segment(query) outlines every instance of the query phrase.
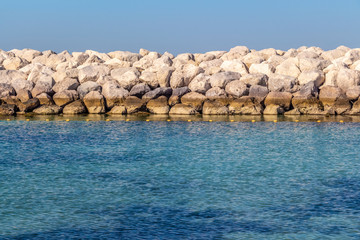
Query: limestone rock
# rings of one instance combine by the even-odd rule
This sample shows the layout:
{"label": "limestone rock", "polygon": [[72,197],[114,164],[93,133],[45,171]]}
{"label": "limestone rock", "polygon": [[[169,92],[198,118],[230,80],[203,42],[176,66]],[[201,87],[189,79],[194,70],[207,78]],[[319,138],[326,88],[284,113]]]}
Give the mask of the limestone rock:
{"label": "limestone rock", "polygon": [[70,78],[66,78],[66,79],[60,82],[58,82],[52,87],[53,91],[57,93],[60,92],[67,90],[77,90],[77,89],[79,86],[80,85],[77,79]]}
{"label": "limestone rock", "polygon": [[168,114],[170,110],[170,108],[168,104],[168,101],[167,97],[163,96],[161,96],[156,99],[153,99],[148,102],[146,106],[150,113],[157,114]]}
{"label": "limestone rock", "polygon": [[153,89],[157,88],[159,85],[159,84],[156,73],[145,70],[145,71],[142,72],[140,78],[139,76],[140,81],[144,82],[145,83]]}
{"label": "limestone rock", "polygon": [[0,83],[0,98],[2,98],[10,96],[17,94],[16,93],[13,87],[9,84],[4,83]]}
{"label": "limestone rock", "polygon": [[2,64],[6,70],[17,70],[27,65],[28,63],[28,61],[19,57],[10,57],[12,58],[5,59]]}
{"label": "limestone rock", "polygon": [[225,89],[226,93],[230,95],[235,97],[239,97],[243,96],[248,95],[249,92],[247,86],[240,80],[236,80],[231,82],[230,82],[226,85]]}
{"label": "limestone rock", "polygon": [[204,73],[201,73],[195,77],[190,83],[188,87],[189,87],[190,90],[194,92],[198,92],[204,94],[207,90],[211,88],[210,81],[210,77],[205,75]]}
{"label": "limestone rock", "polygon": [[18,99],[22,102],[25,102],[32,98],[31,92],[29,90],[21,89],[17,91],[17,95],[16,95]]}
{"label": "limestone rock", "polygon": [[240,81],[247,85],[249,87],[253,85],[256,85],[267,86],[268,78],[268,76],[264,74],[260,73],[255,73],[253,74],[248,74],[240,78]]}
{"label": "limestone rock", "polygon": [[34,86],[33,82],[25,80],[26,79],[14,79],[16,80],[12,80],[11,83],[12,86],[15,90],[17,92],[21,90],[26,90],[30,91],[32,90]]}
{"label": "limestone rock", "polygon": [[143,95],[142,99],[146,101],[150,101],[148,100],[153,99],[160,97],[158,96],[163,96],[170,97],[172,94],[172,89],[169,87],[164,88],[160,87],[155,89],[151,91],[150,91]]}
{"label": "limestone rock", "polygon": [[103,65],[93,64],[91,65],[90,65],[79,68],[78,77],[78,79],[81,84],[88,81],[96,81],[101,77],[108,75],[109,75],[110,71],[110,70],[107,66]]}
{"label": "limestone rock", "polygon": [[65,114],[80,114],[88,112],[82,100],[78,100],[69,104],[64,107],[63,112]]}
{"label": "limestone rock", "polygon": [[33,110],[33,111],[35,114],[44,115],[56,115],[60,113],[61,113],[62,109],[60,106],[54,105],[43,105],[39,107]]}
{"label": "limestone rock", "polygon": [[57,93],[53,96],[53,100],[55,103],[57,105],[61,107],[62,107],[78,99],[79,97],[77,91],[73,90],[65,90]]}
{"label": "limestone rock", "polygon": [[16,106],[11,104],[3,104],[1,105],[0,106],[0,115],[14,115],[16,112]]}
{"label": "limestone rock", "polygon": [[228,98],[227,99],[227,94],[225,90],[218,87],[213,87],[215,88],[211,88],[206,92],[205,96],[209,99],[212,100],[217,100],[221,102],[227,102]]}
{"label": "limestone rock", "polygon": [[316,87],[320,87],[324,82],[325,81],[325,77],[324,73],[319,70],[310,70],[312,71],[307,71],[303,72],[299,75],[298,80],[300,85],[304,85],[308,83],[313,81],[315,83]]}
{"label": "limestone rock", "polygon": [[230,102],[229,107],[229,113],[232,114],[252,115],[258,115],[262,114],[263,110],[263,106],[254,98],[249,96],[243,96]]}
{"label": "limestone rock", "polygon": [[97,91],[101,92],[102,91],[102,87],[97,83],[92,81],[89,81],[82,84],[77,87],[77,92],[79,93],[79,97],[82,99],[85,95],[92,91]]}
{"label": "limestone rock", "polygon": [[221,65],[220,67],[225,71],[230,71],[240,73],[241,75],[245,75],[248,74],[248,70],[246,65],[240,60],[233,60],[231,61],[224,61]]}
{"label": "limestone rock", "polygon": [[273,104],[266,106],[266,107],[263,112],[264,115],[279,115],[284,114],[285,110],[280,106],[278,105],[274,105]]}
{"label": "limestone rock", "polygon": [[268,82],[268,87],[269,91],[273,92],[274,91],[282,92],[283,91],[290,92],[291,90],[294,86],[296,82],[296,78],[290,76],[284,75],[278,75],[276,74],[269,77]]}
{"label": "limestone rock", "polygon": [[298,64],[298,60],[294,58],[289,58],[276,67],[276,74],[283,75],[292,76],[290,77],[296,78],[299,76],[300,72],[300,70],[297,64]]}
{"label": "limestone rock", "polygon": [[40,105],[54,105],[54,103],[52,99],[49,95],[45,93],[42,93],[36,96],[39,100],[40,101]]}
{"label": "limestone rock", "polygon": [[207,98],[202,94],[195,92],[191,92],[182,96],[181,101],[182,104],[188,105],[194,108],[195,108],[196,111],[200,111],[202,110],[202,106],[204,102]]}
{"label": "limestone rock", "polygon": [[221,102],[217,101],[214,101],[208,100],[204,102],[202,112],[205,115],[226,115],[230,112],[229,111],[228,107]]}
{"label": "limestone rock", "polygon": [[118,114],[123,115],[127,113],[126,111],[126,107],[122,105],[118,106],[114,106],[108,114]]}
{"label": "limestone rock", "polygon": [[360,71],[348,69],[342,69],[338,72],[336,82],[338,87],[344,91],[352,87],[360,85]]}
{"label": "limestone rock", "polygon": [[357,100],[359,98],[360,94],[360,86],[355,86],[353,87],[352,87],[348,89],[347,88],[346,94],[347,98],[352,101]]}
{"label": "limestone rock", "polygon": [[172,115],[195,115],[197,113],[196,109],[188,105],[182,104],[175,104],[170,110],[169,114]]}
{"label": "limestone rock", "polygon": [[102,93],[103,95],[106,99],[106,104],[107,108],[111,109],[113,106],[121,104],[124,102],[125,98],[129,96],[129,92],[125,89],[120,86],[116,81],[109,81],[105,83],[102,88]]}
{"label": "limestone rock", "polygon": [[85,96],[83,100],[86,107],[89,113],[105,113],[106,108],[105,107],[105,100],[103,95],[97,91],[92,91],[85,95]]}
{"label": "limestone rock", "polygon": [[31,92],[33,97],[36,97],[41,94],[44,93],[48,95],[52,95],[54,93],[51,85],[43,82],[38,82],[32,90]]}
{"label": "limestone rock", "polygon": [[174,70],[174,68],[165,66],[160,68],[159,68],[156,74],[157,79],[160,86],[161,87],[169,87],[170,85],[170,79],[172,74]]}
{"label": "limestone rock", "polygon": [[269,92],[267,88],[267,87],[262,86],[258,85],[252,85],[249,90],[249,97],[251,97],[258,101],[259,103],[263,102],[266,97],[267,96]]}
{"label": "limestone rock", "polygon": [[263,63],[259,64],[252,64],[249,69],[249,72],[252,73],[260,73],[268,75],[270,75],[275,72],[276,69],[271,65],[266,63]]}
{"label": "limestone rock", "polygon": [[191,91],[190,90],[188,87],[183,87],[181,88],[177,88],[173,89],[171,97],[170,97],[168,102],[170,106],[174,106],[176,104],[180,103],[181,97],[187,93]]}
{"label": "limestone rock", "polygon": [[125,73],[123,69],[115,69],[111,71],[111,76],[118,82],[121,87],[127,90],[131,90],[132,87],[139,83],[140,83],[140,78],[139,80],[140,73],[138,70],[134,69],[128,69]]}
{"label": "limestone rock", "polygon": [[124,107],[125,105],[128,114],[132,114],[137,112],[140,111],[145,111],[146,109],[146,101],[145,101],[142,99],[138,98],[134,96],[130,96],[126,98],[124,102]]}
{"label": "limestone rock", "polygon": [[291,105],[292,94],[288,92],[270,92],[267,96],[264,102],[265,106],[274,105],[280,106],[281,107],[285,110],[289,110]]}
{"label": "limestone rock", "polygon": [[35,98],[32,98],[25,102],[19,102],[17,105],[17,106],[21,112],[30,112],[36,108],[40,105],[40,103],[39,99]]}
{"label": "limestone rock", "polygon": [[330,114],[342,114],[351,109],[351,105],[345,94],[340,88],[332,86],[325,86],[320,90],[319,99],[324,107],[325,112],[329,113]]}
{"label": "limestone rock", "polygon": [[12,80],[21,79],[25,79],[27,78],[27,74],[21,71],[13,70],[0,70],[0,83],[3,83],[10,84]]}
{"label": "limestone rock", "polygon": [[131,96],[135,96],[139,98],[140,98],[145,94],[150,91],[151,91],[151,88],[145,83],[140,83],[138,84],[133,87],[132,88],[129,94]]}
{"label": "limestone rock", "polygon": [[132,63],[136,62],[137,61],[142,58],[142,55],[138,54],[139,53],[134,53],[127,51],[114,51],[107,54],[112,58],[116,58],[122,61],[126,61]]}
{"label": "limestone rock", "polygon": [[230,82],[235,80],[239,80],[241,76],[241,74],[234,72],[220,72],[215,74],[210,77],[210,81],[211,87],[216,87],[225,88],[226,85]]}

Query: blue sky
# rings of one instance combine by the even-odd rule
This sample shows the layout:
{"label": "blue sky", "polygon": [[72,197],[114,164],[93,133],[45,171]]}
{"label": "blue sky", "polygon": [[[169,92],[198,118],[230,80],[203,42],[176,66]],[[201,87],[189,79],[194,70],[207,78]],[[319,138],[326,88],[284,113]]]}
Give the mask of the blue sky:
{"label": "blue sky", "polygon": [[271,47],[282,49],[296,48],[303,45],[310,46],[318,46],[324,49],[331,49],[341,45],[352,47],[360,47],[360,0],[249,0],[245,1],[237,0],[155,0],[151,1],[139,0],[97,0],[1,0],[0,27],[0,49],[9,50],[15,48],[31,48],[41,50],[51,49],[59,52],[66,49],[70,51],[81,51],[89,49],[105,52],[116,50],[127,50],[135,52],[142,48],[160,52],[168,51],[175,54],[183,52],[204,52],[212,50],[226,50],[237,45],[245,45],[250,48],[259,49]]}

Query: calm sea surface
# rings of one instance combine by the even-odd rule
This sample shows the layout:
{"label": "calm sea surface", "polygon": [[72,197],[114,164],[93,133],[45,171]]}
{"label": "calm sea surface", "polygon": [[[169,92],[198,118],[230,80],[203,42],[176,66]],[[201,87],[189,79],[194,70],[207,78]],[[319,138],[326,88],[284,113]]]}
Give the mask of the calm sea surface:
{"label": "calm sea surface", "polygon": [[69,121],[0,121],[0,239],[360,239],[360,123],[272,122],[222,122],[110,121]]}

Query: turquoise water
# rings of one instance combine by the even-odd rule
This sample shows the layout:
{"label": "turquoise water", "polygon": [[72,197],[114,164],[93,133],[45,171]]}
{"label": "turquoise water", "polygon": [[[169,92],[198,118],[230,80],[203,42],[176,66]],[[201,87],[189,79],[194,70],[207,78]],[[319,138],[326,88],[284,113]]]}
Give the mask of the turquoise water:
{"label": "turquoise water", "polygon": [[360,123],[268,122],[188,122],[100,121],[96,122],[74,121],[69,122],[53,121],[0,121],[0,239],[360,239]]}

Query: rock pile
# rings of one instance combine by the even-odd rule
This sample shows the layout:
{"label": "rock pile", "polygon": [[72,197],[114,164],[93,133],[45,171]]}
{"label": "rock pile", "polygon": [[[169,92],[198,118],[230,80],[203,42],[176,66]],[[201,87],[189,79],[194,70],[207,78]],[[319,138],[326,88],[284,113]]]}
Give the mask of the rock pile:
{"label": "rock pile", "polygon": [[238,46],[226,51],[215,51],[199,54],[186,53],[175,56],[167,52],[163,54],[142,49],[137,53],[118,51],[104,53],[88,50],[84,52],[60,52],[46,51],[42,52],[30,49],[4,51],[0,49],[0,114],[9,115],[30,112],[37,114],[79,114],[86,113],[105,114],[131,114],[139,112],[148,112],[154,114],[248,114],[360,114],[360,49],[352,49],[342,46],[333,50],[325,51],[317,47],[302,47],[285,51],[273,49],[251,50],[243,46]]}

